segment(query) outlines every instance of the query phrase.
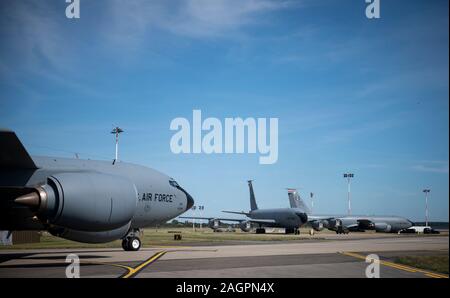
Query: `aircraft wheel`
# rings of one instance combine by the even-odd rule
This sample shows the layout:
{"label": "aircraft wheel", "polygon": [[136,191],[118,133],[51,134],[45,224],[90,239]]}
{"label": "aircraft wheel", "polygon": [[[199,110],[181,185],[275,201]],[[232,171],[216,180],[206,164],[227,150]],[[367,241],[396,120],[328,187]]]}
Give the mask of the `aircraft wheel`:
{"label": "aircraft wheel", "polygon": [[126,251],[128,251],[128,238],[124,238],[122,241],[122,248]]}
{"label": "aircraft wheel", "polygon": [[130,237],[128,241],[128,250],[131,251],[138,251],[140,249],[141,245],[141,240],[137,237]]}

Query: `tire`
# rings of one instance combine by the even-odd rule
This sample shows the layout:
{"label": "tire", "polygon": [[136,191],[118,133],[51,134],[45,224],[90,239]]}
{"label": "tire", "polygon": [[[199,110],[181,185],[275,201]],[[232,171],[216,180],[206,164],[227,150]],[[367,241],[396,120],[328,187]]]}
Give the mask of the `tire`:
{"label": "tire", "polygon": [[122,248],[126,251],[128,251],[128,238],[124,238],[122,241]]}
{"label": "tire", "polygon": [[128,251],[138,251],[141,247],[141,240],[137,237],[129,237],[127,245]]}

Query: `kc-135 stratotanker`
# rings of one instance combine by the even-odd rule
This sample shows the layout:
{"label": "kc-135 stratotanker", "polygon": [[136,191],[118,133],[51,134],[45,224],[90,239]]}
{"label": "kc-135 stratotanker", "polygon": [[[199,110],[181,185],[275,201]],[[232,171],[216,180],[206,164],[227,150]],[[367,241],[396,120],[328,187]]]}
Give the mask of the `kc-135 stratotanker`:
{"label": "kc-135 stratotanker", "polygon": [[248,218],[236,219],[232,218],[210,217],[187,217],[183,216],[179,218],[192,219],[208,220],[209,227],[216,231],[219,230],[221,222],[239,222],[239,226],[243,232],[248,232],[252,229],[252,225],[257,225],[256,233],[265,233],[264,227],[268,227],[285,228],[286,234],[292,233],[299,234],[299,228],[308,222],[312,228],[311,234],[315,231],[320,231],[325,228],[334,231],[338,234],[347,233],[351,231],[359,231],[374,230],[378,232],[400,232],[411,227],[415,224],[404,217],[394,216],[368,216],[322,215],[312,214],[306,203],[302,199],[296,189],[288,189],[288,195],[290,203],[290,208],[258,209],[252,183],[250,179],[248,183],[250,195],[250,205],[251,209],[249,212],[223,211],[224,212],[244,215]]}
{"label": "kc-135 stratotanker", "polygon": [[14,231],[19,230],[45,230],[56,236],[75,241],[87,243],[104,243],[121,239],[124,250],[131,251],[139,250],[141,246],[140,229],[165,222],[182,214],[193,206],[194,201],[190,194],[185,190],[172,178],[151,168],[124,162],[114,162],[50,157],[30,156],[14,132],[7,130],[0,130],[0,230]]}

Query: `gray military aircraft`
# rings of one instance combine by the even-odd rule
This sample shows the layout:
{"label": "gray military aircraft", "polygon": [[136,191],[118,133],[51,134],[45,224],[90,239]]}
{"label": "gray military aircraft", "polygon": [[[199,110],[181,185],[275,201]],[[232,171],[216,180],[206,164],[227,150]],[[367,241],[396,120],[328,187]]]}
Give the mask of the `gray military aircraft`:
{"label": "gray military aircraft", "polygon": [[308,221],[315,231],[320,231],[325,228],[334,231],[338,234],[347,233],[351,231],[359,231],[374,230],[378,232],[394,233],[399,232],[414,225],[414,223],[405,218],[397,216],[371,216],[357,215],[353,216],[345,215],[317,215],[311,214],[310,210],[306,204],[301,198],[297,190],[293,189],[288,189],[288,196],[291,208],[299,208],[306,211],[308,217]]}
{"label": "gray military aircraft", "polygon": [[224,230],[221,226],[222,222],[239,222],[240,229],[243,231],[247,232],[251,230],[251,222],[246,219],[223,218],[215,217],[197,217],[183,216],[178,217],[181,219],[187,219],[204,220],[208,221],[208,227],[217,232],[221,231],[225,231]]}
{"label": "gray military aircraft", "polygon": [[180,215],[193,206],[194,200],[175,180],[153,169],[128,163],[47,157],[30,156],[14,132],[7,130],[0,130],[0,230],[45,230],[58,237],[85,243],[104,243],[122,238],[122,248],[127,251],[137,251],[141,246],[140,229],[149,226],[165,222]]}
{"label": "gray military aircraft", "polygon": [[251,179],[248,183],[250,194],[250,204],[251,210],[248,212],[222,211],[226,213],[240,214],[246,216],[251,219],[245,220],[241,220],[241,225],[256,224],[258,227],[255,233],[265,233],[265,229],[262,227],[281,228],[285,228],[286,234],[292,233],[299,234],[299,228],[308,221],[307,213],[302,208],[285,208],[263,209],[258,208],[255,197]]}
{"label": "gray military aircraft", "polygon": [[252,184],[252,180],[249,180],[248,183],[250,195],[250,204],[251,210],[248,212],[224,211],[222,212],[244,215],[250,219],[245,218],[239,219],[212,217],[179,217],[186,219],[193,219],[208,220],[208,226],[214,230],[218,229],[222,221],[239,222],[240,229],[245,232],[249,232],[253,225],[257,225],[256,234],[265,233],[265,229],[262,227],[269,227],[276,228],[274,227],[285,228],[286,234],[293,233],[297,234],[300,226],[307,222],[307,216],[304,210],[297,208],[287,208],[265,209],[258,209]]}

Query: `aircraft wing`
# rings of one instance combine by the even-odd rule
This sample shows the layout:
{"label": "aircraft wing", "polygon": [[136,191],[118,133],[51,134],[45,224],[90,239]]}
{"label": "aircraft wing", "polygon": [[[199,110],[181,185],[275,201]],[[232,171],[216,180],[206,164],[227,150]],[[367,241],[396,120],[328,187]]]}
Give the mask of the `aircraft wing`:
{"label": "aircraft wing", "polygon": [[249,213],[243,212],[244,211],[239,212],[235,211],[221,211],[225,213],[238,214],[248,216],[249,216]]}
{"label": "aircraft wing", "polygon": [[177,218],[184,219],[199,219],[208,220],[215,219],[217,218],[209,217],[191,217],[181,216]]}
{"label": "aircraft wing", "polygon": [[[277,222],[273,219],[253,219],[249,218],[251,219],[246,219],[241,221],[246,221],[261,224],[273,224]],[[242,211],[241,212],[231,211],[223,211],[221,212],[228,213],[244,215],[248,217],[250,217],[250,214]]]}
{"label": "aircraft wing", "polygon": [[246,219],[235,219],[227,218],[209,217],[187,217],[183,216],[178,218],[185,219],[194,219],[207,220],[211,220],[228,221],[233,221],[240,222],[248,220]]}
{"label": "aircraft wing", "polygon": [[308,222],[311,222],[323,220],[330,220],[335,219],[340,217],[328,216],[320,216],[308,215]]}

